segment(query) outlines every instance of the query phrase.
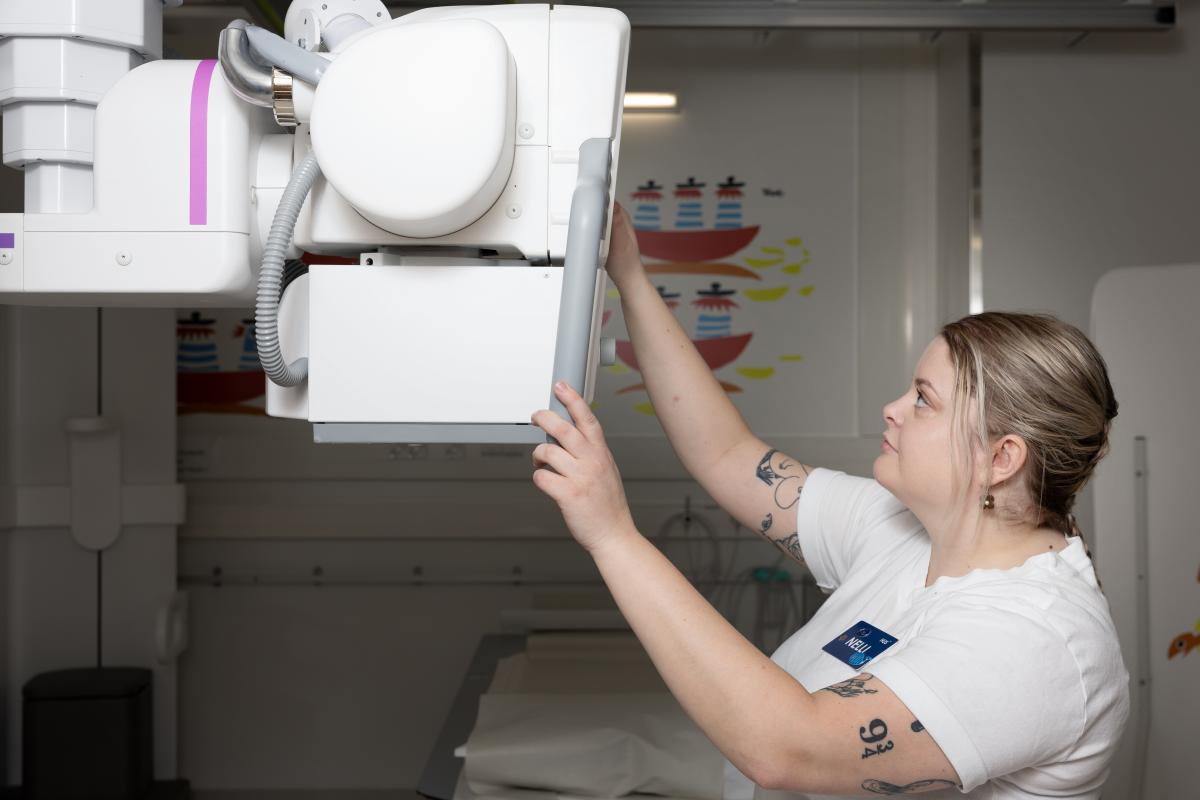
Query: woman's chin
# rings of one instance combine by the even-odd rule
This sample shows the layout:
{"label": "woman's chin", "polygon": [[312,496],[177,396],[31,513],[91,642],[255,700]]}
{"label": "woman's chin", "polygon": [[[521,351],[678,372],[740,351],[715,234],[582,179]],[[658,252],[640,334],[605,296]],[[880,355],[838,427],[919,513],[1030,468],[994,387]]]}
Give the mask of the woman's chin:
{"label": "woman's chin", "polygon": [[874,479],[881,485],[891,493],[896,494],[896,487],[898,483],[896,479],[896,466],[888,454],[881,454],[874,460],[872,472]]}

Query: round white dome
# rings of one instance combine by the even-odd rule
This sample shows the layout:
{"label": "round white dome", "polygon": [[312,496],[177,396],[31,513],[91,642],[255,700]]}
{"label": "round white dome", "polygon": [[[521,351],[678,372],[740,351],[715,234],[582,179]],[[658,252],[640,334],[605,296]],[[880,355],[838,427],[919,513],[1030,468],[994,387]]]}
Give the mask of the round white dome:
{"label": "round white dome", "polygon": [[484,21],[466,19],[387,25],[363,36],[332,62],[314,93],[310,124],[312,146],[324,175],[333,188],[373,224],[399,235],[426,238],[449,234],[473,223],[495,203],[505,187],[513,163],[516,91],[514,65],[502,33]]}

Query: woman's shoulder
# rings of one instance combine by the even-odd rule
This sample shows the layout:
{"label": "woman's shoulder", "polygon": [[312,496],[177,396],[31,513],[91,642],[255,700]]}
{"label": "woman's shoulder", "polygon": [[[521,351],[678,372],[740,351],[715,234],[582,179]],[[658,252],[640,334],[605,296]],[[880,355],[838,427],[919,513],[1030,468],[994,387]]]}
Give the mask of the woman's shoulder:
{"label": "woman's shoulder", "polygon": [[1088,695],[1094,694],[1097,683],[1128,680],[1116,631],[1105,597],[1098,588],[1071,569],[1021,569],[994,572],[956,587],[951,583],[932,606],[927,617],[926,626],[965,625],[975,632],[972,636],[996,639],[1012,654],[1035,659],[1047,668],[1055,664],[1064,671],[1076,671]]}

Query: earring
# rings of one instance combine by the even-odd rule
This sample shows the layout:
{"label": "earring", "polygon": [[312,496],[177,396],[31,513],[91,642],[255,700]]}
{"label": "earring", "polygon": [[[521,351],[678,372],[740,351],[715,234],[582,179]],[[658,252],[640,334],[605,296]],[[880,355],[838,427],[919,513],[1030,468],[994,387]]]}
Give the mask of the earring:
{"label": "earring", "polygon": [[995,500],[993,495],[989,493],[984,499],[982,505],[983,509],[988,510],[994,509],[995,505]]}

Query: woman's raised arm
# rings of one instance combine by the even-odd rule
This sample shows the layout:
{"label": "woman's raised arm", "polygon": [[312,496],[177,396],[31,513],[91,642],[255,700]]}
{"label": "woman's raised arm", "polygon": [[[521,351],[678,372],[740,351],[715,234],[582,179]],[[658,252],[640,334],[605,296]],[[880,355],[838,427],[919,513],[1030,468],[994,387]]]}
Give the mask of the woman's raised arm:
{"label": "woman's raised arm", "polygon": [[635,231],[627,213],[618,206],[615,211],[607,270],[619,289],[626,326],[654,409],[673,448],[687,470],[723,508],[745,527],[755,530],[796,560],[802,560],[796,537],[795,518],[799,492],[811,468],[763,443],[753,434],[648,277],[638,255]]}

